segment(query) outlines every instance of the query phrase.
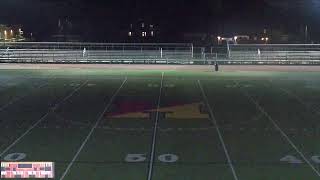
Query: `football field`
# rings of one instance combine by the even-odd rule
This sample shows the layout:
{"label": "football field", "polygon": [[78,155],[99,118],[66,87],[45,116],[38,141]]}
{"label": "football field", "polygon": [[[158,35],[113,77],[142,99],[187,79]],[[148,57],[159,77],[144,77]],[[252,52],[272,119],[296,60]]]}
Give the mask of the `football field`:
{"label": "football field", "polygon": [[46,161],[55,162],[55,179],[76,180],[247,180],[320,180],[320,72],[239,71],[215,72],[211,71],[155,70],[65,68],[67,69],[0,69],[0,161],[23,161],[27,162]]}

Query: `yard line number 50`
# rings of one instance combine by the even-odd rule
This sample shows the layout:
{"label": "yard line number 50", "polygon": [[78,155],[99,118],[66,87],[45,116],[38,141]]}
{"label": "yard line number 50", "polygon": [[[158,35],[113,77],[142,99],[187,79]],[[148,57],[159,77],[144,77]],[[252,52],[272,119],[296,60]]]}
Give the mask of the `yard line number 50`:
{"label": "yard line number 50", "polygon": [[[136,163],[143,162],[147,160],[146,154],[127,154],[126,158],[125,156],[125,161],[131,163]],[[172,163],[177,162],[179,158],[178,157],[177,155],[173,154],[163,154],[158,156],[158,160],[161,162],[168,163]]]}

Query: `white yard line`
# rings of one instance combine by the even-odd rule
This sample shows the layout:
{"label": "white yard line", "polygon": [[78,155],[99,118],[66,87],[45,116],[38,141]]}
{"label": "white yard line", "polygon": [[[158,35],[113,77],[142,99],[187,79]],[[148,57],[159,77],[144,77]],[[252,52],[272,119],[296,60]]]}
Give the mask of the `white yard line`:
{"label": "white yard line", "polygon": [[[248,99],[264,114],[274,126],[281,134],[287,141],[303,159],[317,175],[318,176],[320,177],[320,173],[319,172],[314,166],[306,157],[298,148],[289,137],[280,127],[272,117],[264,110],[256,100],[249,95],[246,91],[241,89],[242,88],[238,86],[239,88]],[[238,85],[240,83],[234,82]]]}
{"label": "white yard line", "polygon": [[204,99],[208,110],[210,114],[210,119],[213,123],[214,124],[219,137],[220,142],[222,146],[226,157],[228,162],[228,164],[232,172],[233,176],[235,180],[238,180],[238,176],[237,175],[233,164],[226,146],[221,132],[219,128],[218,122],[217,121],[212,111],[212,109],[210,105],[207,97],[200,81],[201,80],[198,80],[198,84],[202,93],[203,99]]}
{"label": "white yard line", "polygon": [[53,107],[53,111],[55,110],[63,103],[71,97],[83,87],[87,84],[88,84],[88,81],[90,80],[87,80],[79,86],[67,96],[65,97]]}
{"label": "white yard line", "polygon": [[151,180],[152,179],[153,169],[154,162],[155,156],[156,140],[158,127],[159,117],[159,113],[161,100],[162,90],[163,86],[164,72],[162,72],[160,88],[159,93],[157,105],[157,108],[156,117],[153,129],[152,145],[151,147],[150,160],[148,166],[148,173],[147,180]]}
{"label": "white yard line", "polygon": [[[0,157],[1,157],[14,146],[23,138],[33,129],[40,123],[48,116],[51,111],[52,113],[52,109],[48,109],[50,110],[44,115],[36,122],[31,126],[18,138],[10,145],[3,151],[1,152]],[[69,98],[82,88],[88,81],[85,82],[80,86],[75,89],[67,96],[60,101],[55,107],[59,107],[58,106]]]}
{"label": "white yard line", "polygon": [[92,127],[90,131],[84,140],[79,148],[71,161],[68,165],[64,172],[60,178],[60,180],[63,180],[67,174],[70,170],[72,166],[78,157],[82,150],[83,149],[90,138],[94,131],[97,127],[101,120],[104,116],[107,111],[113,102],[115,98],[118,94],[127,81],[127,76],[120,86],[113,95],[109,101],[109,102],[99,116],[93,127]]}
{"label": "white yard line", "polygon": [[18,138],[1,153],[0,156],[1,157],[7,152],[14,146],[23,138],[35,127],[44,119],[48,116],[49,113],[46,113],[46,114],[42,116],[39,120],[27,129],[27,131],[26,131]]}

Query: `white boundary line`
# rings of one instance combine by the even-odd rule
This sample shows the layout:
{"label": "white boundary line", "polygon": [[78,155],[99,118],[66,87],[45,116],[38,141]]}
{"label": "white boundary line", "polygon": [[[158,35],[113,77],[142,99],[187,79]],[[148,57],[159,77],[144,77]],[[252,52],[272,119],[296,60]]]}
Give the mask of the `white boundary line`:
{"label": "white boundary line", "polygon": [[280,127],[272,117],[264,110],[254,98],[249,95],[246,91],[241,89],[242,88],[238,86],[240,84],[236,82],[235,83],[242,92],[261,112],[265,115],[274,126],[281,134],[287,141],[303,159],[317,175],[318,176],[320,177],[320,173],[298,148],[289,137]]}
{"label": "white boundary line", "polygon": [[212,109],[210,105],[204,90],[200,81],[201,80],[198,80],[198,84],[202,93],[203,99],[204,99],[211,118],[210,119],[214,124],[220,140],[220,142],[224,150],[225,155],[227,159],[229,166],[232,172],[233,176],[235,180],[238,180],[238,176],[237,175],[233,164],[228,151],[226,147],[225,143],[223,139],[222,133],[220,131],[218,123],[212,111]]}
{"label": "white boundary line", "polygon": [[[40,118],[40,119],[27,129],[27,131],[26,131],[10,145],[2,152],[1,151],[0,157],[1,157],[14,146],[25,136],[40,123],[47,117],[52,110],[49,109],[47,113]],[[59,106],[62,103],[72,96],[84,86],[88,81],[88,80],[86,81],[80,86],[75,89],[67,96],[63,99],[57,104],[56,103],[55,108]]]}
{"label": "white boundary line", "polygon": [[104,116],[104,115],[111,105],[115,98],[118,94],[124,85],[127,81],[127,76],[120,86],[113,95],[109,101],[109,102],[99,116],[93,127],[91,129],[87,136],[84,140],[76,153],[71,161],[68,165],[61,177],[58,179],[63,180],[78,157],[84,147],[90,138],[94,131],[97,127],[99,123]]}
{"label": "white boundary line", "polygon": [[152,145],[151,148],[150,159],[148,167],[148,173],[147,180],[151,180],[152,178],[153,168],[155,156],[156,140],[157,132],[158,128],[159,116],[159,112],[161,100],[162,90],[163,86],[164,72],[162,72],[160,88],[159,93],[157,105],[157,108],[156,117],[153,129]]}

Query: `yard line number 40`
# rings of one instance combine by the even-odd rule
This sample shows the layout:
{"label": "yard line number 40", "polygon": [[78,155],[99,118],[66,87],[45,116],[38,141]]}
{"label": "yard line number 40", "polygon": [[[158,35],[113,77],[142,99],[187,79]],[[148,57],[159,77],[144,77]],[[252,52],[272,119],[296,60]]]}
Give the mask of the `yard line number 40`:
{"label": "yard line number 40", "polygon": [[[280,159],[281,162],[286,162],[292,164],[301,164],[305,162],[292,155],[288,155]],[[319,155],[315,155],[311,157],[311,160],[315,163],[320,164],[320,157]]]}

